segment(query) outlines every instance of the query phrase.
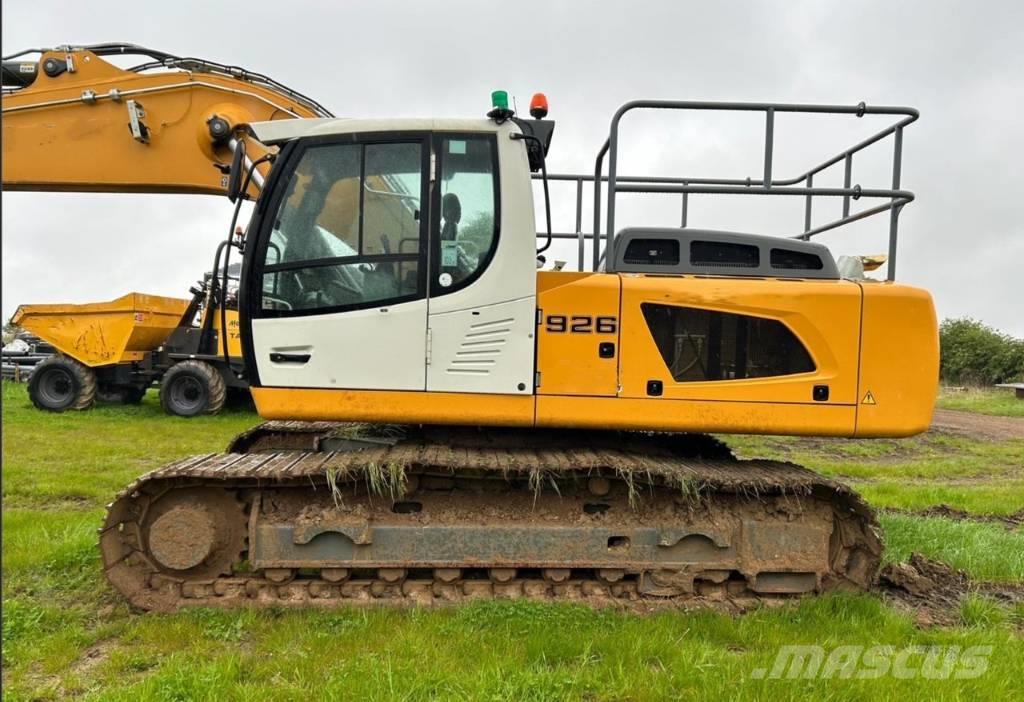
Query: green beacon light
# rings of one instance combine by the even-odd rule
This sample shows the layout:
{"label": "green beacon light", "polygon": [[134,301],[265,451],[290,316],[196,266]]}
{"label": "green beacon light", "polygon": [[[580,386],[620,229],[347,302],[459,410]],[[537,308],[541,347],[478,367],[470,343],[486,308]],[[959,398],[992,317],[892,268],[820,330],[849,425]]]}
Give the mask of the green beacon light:
{"label": "green beacon light", "polygon": [[514,112],[509,109],[508,93],[503,90],[496,90],[491,93],[492,109],[486,114],[489,118],[495,120],[496,124],[501,124],[514,116]]}

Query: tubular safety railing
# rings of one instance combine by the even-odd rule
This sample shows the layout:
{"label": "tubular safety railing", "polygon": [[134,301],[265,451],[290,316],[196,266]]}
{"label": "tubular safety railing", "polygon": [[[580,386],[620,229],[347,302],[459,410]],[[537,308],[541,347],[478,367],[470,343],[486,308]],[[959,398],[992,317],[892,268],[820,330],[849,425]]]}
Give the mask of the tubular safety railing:
{"label": "tubular safety railing", "polygon": [[[598,153],[593,174],[548,174],[548,181],[576,182],[575,233],[554,232],[553,239],[577,239],[579,269],[583,270],[586,240],[592,243],[592,270],[598,270],[603,260],[610,272],[614,265],[616,198],[619,193],[665,193],[681,195],[681,227],[687,227],[690,194],[796,196],[805,198],[803,229],[791,237],[807,241],[819,234],[886,211],[890,212],[887,280],[895,279],[899,214],[904,206],[914,200],[914,193],[901,189],[903,129],[919,117],[918,111],[910,107],[854,105],[827,105],[640,100],[624,104],[613,116],[609,136]],[[627,113],[639,109],[661,109],[695,111],[761,112],[765,115],[764,168],[761,178],[730,179],[693,177],[623,176],[618,174],[620,123]],[[783,113],[855,115],[889,115],[900,118],[890,125],[795,177],[775,178],[773,174],[775,116]],[[890,188],[865,188],[853,182],[853,155],[889,137],[893,136],[893,156]],[[842,218],[812,227],[813,204],[816,197],[843,198]],[[844,179],[842,188],[814,187],[814,176],[839,163],[844,164]],[[583,189],[586,182],[594,185],[592,233],[583,232]],[[851,213],[851,202],[862,198],[880,199],[885,202]],[[607,184],[607,202],[603,252],[601,228],[602,184]],[[605,156],[608,160],[608,174],[603,174]]]}

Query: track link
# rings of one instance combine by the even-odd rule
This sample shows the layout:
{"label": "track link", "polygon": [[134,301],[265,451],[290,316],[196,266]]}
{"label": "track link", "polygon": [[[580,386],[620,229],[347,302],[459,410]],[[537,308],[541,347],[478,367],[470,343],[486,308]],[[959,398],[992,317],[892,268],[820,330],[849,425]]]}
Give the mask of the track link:
{"label": "track link", "polygon": [[104,569],[109,582],[136,607],[169,611],[184,606],[256,606],[323,607],[362,603],[433,604],[484,598],[531,598],[616,603],[682,603],[707,599],[739,606],[837,588],[866,589],[872,584],[880,562],[881,546],[873,513],[850,488],[790,463],[738,460],[711,438],[671,435],[421,429],[354,437],[352,428],[322,423],[269,422],[235,439],[232,452],[191,457],[151,472],[127,487],[110,506],[99,537]]}

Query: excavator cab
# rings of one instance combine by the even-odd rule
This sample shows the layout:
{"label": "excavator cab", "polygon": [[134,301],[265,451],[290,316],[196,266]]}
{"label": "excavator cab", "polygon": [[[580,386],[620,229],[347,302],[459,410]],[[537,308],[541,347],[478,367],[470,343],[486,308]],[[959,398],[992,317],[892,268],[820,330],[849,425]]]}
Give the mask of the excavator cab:
{"label": "excavator cab", "polygon": [[[510,136],[516,127],[484,120],[454,123],[441,130],[434,121],[365,122],[343,120],[319,125],[272,123],[252,125],[258,140],[282,147],[264,192],[257,202],[246,247],[241,306],[250,332],[246,346],[250,382],[266,389],[264,409],[273,416],[274,403],[318,402],[324,390],[348,394],[325,402],[351,404],[359,391],[369,391],[382,419],[396,403],[409,407],[398,415],[410,421],[423,421],[448,392],[513,397],[521,423],[530,422],[534,372],[535,286],[533,203],[526,153]],[[294,394],[311,392],[305,401]]]}

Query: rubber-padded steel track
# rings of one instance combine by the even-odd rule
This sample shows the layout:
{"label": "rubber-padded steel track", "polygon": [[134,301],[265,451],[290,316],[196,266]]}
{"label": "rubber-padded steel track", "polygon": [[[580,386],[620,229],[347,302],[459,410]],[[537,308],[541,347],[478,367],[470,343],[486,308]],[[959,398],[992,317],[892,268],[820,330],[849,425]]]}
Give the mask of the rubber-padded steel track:
{"label": "rubber-padded steel track", "polygon": [[790,463],[738,460],[710,437],[627,433],[416,429],[377,432],[376,436],[356,437],[353,428],[323,423],[269,422],[235,439],[232,453],[191,457],[146,474],[123,491],[109,507],[99,540],[109,582],[138,608],[164,610],[185,606],[322,606],[366,602],[454,602],[477,597],[523,597],[591,600],[596,602],[683,601],[704,598],[737,602],[788,597],[840,587],[864,589],[872,584],[881,556],[874,514],[850,488]]}

